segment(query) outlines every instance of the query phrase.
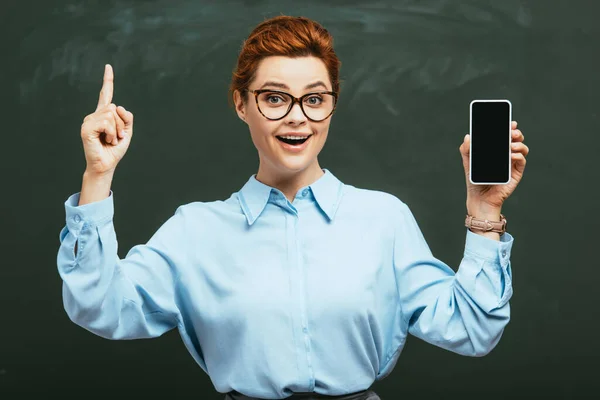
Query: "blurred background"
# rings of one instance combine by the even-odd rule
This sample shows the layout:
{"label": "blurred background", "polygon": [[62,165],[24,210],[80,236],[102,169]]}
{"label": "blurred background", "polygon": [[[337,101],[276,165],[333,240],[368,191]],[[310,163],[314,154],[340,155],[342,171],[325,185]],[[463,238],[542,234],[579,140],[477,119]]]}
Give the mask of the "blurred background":
{"label": "blurred background", "polygon": [[511,301],[512,318],[498,346],[484,358],[463,357],[410,337],[392,374],[372,386],[382,399],[435,399],[446,396],[467,399],[520,397],[581,398],[598,390],[598,285],[600,267],[595,247],[598,241],[598,175],[600,64],[600,2],[564,0],[289,1],[61,1],[3,0],[0,6],[1,51],[0,94],[2,120],[0,202],[1,249],[0,288],[0,398],[112,398],[223,399],[188,353],[175,329],[153,340],[108,341],[72,324],[63,309],[60,278],[56,266],[60,230],[65,224],[64,201],[80,190],[85,161],[79,130],[84,117],[95,110],[106,62],[112,64],[116,78],[113,102],[135,113],[135,138],[114,177],[115,224],[121,258],[134,244],[145,243],[178,206],[187,202],[226,199],[258,171],[258,157],[247,128],[227,103],[227,90],[241,44],[257,23],[279,14],[312,17],[333,33],[335,51],[341,59],[341,93],[320,163],[349,185],[393,193],[410,206],[434,255],[456,269],[464,253],[465,179],[458,148],[469,128],[469,102],[474,99],[509,99],[530,151],[523,181],[502,208],[514,241],[512,257],[514,295]]}

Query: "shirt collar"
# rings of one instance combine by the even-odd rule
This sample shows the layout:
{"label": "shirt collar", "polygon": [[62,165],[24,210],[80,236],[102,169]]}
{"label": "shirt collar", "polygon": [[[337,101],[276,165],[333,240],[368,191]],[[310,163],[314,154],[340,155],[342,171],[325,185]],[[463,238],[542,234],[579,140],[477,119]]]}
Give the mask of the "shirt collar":
{"label": "shirt collar", "polygon": [[[280,190],[267,185],[261,182],[256,179],[256,174],[253,174],[238,193],[241,207],[246,217],[248,224],[252,225],[261,214],[273,192],[283,194]],[[306,187],[300,188],[299,192],[306,189],[310,188],[319,206],[331,221],[333,218],[341,200],[343,184],[330,170],[323,168],[324,174],[314,182]]]}

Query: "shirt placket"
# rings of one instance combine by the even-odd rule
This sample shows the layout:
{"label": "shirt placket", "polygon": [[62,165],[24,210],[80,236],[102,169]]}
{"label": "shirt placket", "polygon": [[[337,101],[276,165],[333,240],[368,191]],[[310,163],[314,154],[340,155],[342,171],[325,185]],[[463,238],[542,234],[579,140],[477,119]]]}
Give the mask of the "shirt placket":
{"label": "shirt placket", "polygon": [[294,337],[296,341],[297,360],[300,373],[306,377],[306,387],[305,391],[313,391],[315,382],[312,365],[311,352],[311,346],[308,325],[305,268],[302,247],[298,214],[292,205],[294,211],[290,213],[286,213],[286,221],[288,257],[288,264],[290,267],[290,276],[292,296],[296,301],[297,313],[294,314]]}

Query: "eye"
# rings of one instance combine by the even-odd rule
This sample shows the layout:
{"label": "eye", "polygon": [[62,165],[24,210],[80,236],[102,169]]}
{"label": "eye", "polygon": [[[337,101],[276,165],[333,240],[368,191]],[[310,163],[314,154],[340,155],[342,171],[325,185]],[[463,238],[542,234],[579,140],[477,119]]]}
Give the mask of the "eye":
{"label": "eye", "polygon": [[307,97],[306,102],[310,105],[319,105],[321,104],[323,100],[321,96],[315,95]]}
{"label": "eye", "polygon": [[[268,102],[272,104],[279,104],[282,102],[285,102],[285,99],[279,95],[277,95],[271,94],[267,96],[267,102]],[[278,101],[270,101],[273,100],[281,100],[281,102]]]}

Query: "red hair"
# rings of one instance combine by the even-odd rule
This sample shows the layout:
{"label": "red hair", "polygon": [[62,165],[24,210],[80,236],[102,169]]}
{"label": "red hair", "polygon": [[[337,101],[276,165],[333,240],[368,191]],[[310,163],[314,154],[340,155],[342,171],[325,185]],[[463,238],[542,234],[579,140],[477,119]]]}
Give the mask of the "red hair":
{"label": "red hair", "polygon": [[[230,105],[235,90],[247,89],[253,80],[260,61],[264,58],[270,56],[285,56],[294,57],[313,56],[322,60],[326,67],[334,91],[339,93],[340,89],[339,78],[339,69],[341,64],[333,49],[333,37],[322,25],[305,17],[294,17],[282,15],[265,20],[255,27],[243,44],[233,74],[229,89],[229,97]],[[247,93],[241,92],[242,97],[245,103],[247,100]]]}

